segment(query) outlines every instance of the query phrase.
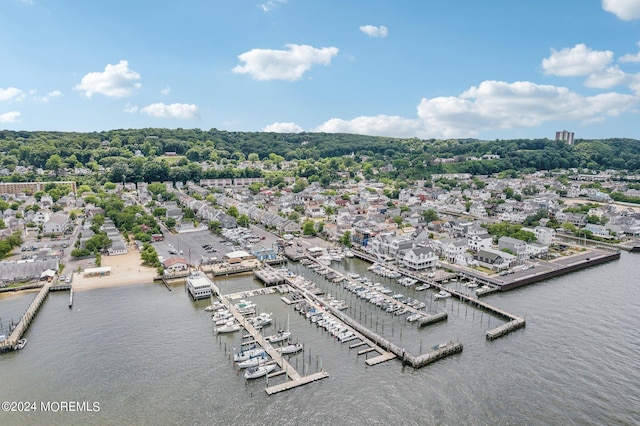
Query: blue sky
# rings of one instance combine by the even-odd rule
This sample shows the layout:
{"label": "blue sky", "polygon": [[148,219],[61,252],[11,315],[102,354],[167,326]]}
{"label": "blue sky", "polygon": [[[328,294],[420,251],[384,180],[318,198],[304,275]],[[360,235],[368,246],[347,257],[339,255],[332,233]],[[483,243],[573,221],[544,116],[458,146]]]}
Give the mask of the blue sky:
{"label": "blue sky", "polygon": [[0,129],[20,130],[95,131],[146,127],[218,129],[231,131],[340,132],[398,137],[506,139],[554,137],[556,131],[565,129],[575,132],[576,138],[640,137],[640,0],[540,0],[523,2],[510,0],[338,1],[273,0],[264,2],[249,0],[126,0],[0,0]]}

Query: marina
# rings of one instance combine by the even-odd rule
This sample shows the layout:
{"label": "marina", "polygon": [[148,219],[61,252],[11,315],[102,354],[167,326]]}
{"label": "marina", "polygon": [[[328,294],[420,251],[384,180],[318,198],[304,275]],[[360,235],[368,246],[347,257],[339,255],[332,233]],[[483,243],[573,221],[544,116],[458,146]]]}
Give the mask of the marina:
{"label": "marina", "polygon": [[[384,333],[414,354],[431,352],[434,345],[458,339],[465,344],[462,352],[418,369],[393,361],[371,368],[368,363],[379,355],[375,350],[359,356],[357,352],[368,347],[356,340],[343,344],[295,312],[281,301],[278,293],[251,295],[261,311],[273,312],[275,325],[268,334],[284,327],[289,313],[293,340],[300,339],[305,348],[288,361],[308,381],[315,375],[319,357],[330,377],[269,397],[264,388],[276,390],[289,386],[284,374],[247,381],[234,365],[232,354],[240,348],[241,333],[216,336],[205,308],[212,303],[205,299],[193,302],[176,282],[171,293],[158,283],[77,293],[73,311],[67,309],[68,293],[51,293],[26,334],[28,342],[22,351],[0,356],[0,381],[15,385],[0,392],[4,398],[48,400],[59,391],[59,384],[64,381],[69,397],[102,401],[100,414],[73,413],[73,420],[89,424],[105,416],[120,424],[213,423],[254,424],[258,418],[267,423],[289,422],[306,423],[318,418],[325,424],[343,424],[346,419],[391,423],[400,417],[409,424],[478,424],[477,419],[490,419],[499,424],[548,424],[551,417],[566,424],[633,424],[638,415],[633,394],[638,375],[634,368],[636,332],[627,326],[640,318],[632,303],[638,281],[634,279],[635,255],[624,253],[620,264],[612,263],[513,292],[497,292],[484,301],[527,316],[527,331],[510,333],[506,340],[483,341],[488,324],[486,312],[482,322],[480,310],[467,309],[453,297],[430,305],[448,312],[448,320],[432,325],[425,334],[402,318],[383,313],[333,282],[316,280],[337,299],[346,299],[351,316],[375,330],[376,316],[385,317]],[[6,326],[11,317],[19,318],[37,293],[1,296],[2,323]],[[223,293],[233,294],[264,287],[247,274],[215,281]],[[355,260],[334,265],[337,272],[366,274],[366,263]],[[17,425],[33,423],[33,416],[6,414],[1,419]],[[38,420],[53,424],[60,420],[60,413],[38,413]],[[605,315],[593,315],[609,306],[629,306],[624,312],[612,310]],[[132,398],[153,409],[127,410]],[[105,385],[95,388],[94,374],[101,374]],[[289,265],[298,275],[306,272],[302,265]],[[349,398],[365,399],[367,404],[349,403]],[[376,309],[372,327],[367,308]],[[556,377],[563,377],[563,383],[547,386]],[[380,392],[381,386],[394,386],[393,392]],[[193,410],[193,404],[214,409]],[[449,288],[464,288],[458,283],[448,283]],[[589,381],[589,393],[580,386]],[[430,291],[418,293],[428,300]],[[97,327],[105,339],[97,339]],[[318,277],[309,270],[306,278]]]}

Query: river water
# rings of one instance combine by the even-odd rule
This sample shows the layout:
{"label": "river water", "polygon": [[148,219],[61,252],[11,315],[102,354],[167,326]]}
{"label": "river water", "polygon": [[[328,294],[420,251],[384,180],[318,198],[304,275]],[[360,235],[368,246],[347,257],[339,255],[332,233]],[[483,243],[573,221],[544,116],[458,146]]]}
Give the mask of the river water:
{"label": "river water", "polygon": [[[203,311],[208,301],[191,302],[181,284],[168,291],[161,283],[75,292],[73,309],[68,309],[68,292],[51,293],[26,335],[29,344],[21,351],[0,355],[0,401],[31,402],[35,412],[0,412],[0,424],[115,424],[197,424],[422,425],[627,425],[640,424],[640,298],[639,255],[623,253],[621,259],[509,292],[486,296],[485,301],[527,319],[526,327],[494,341],[485,340],[485,331],[502,323],[499,319],[451,299],[434,302],[432,291],[418,293],[369,274],[365,262],[348,258],[336,268],[368,275],[428,304],[429,312],[448,311],[448,321],[421,329],[366,303],[300,265],[291,265],[291,269],[318,282],[326,291],[349,302],[351,315],[415,355],[443,341],[461,340],[464,351],[416,371],[394,360],[375,366],[366,366],[364,356],[317,328],[280,300],[279,293],[254,297],[260,311],[274,312],[277,327],[290,328],[295,340],[302,342],[306,350],[289,360],[298,371],[312,373],[321,368],[330,374],[326,379],[268,397],[264,378],[247,383],[228,358],[240,341],[240,334],[215,336],[209,314]],[[0,328],[5,331],[11,320],[20,317],[36,294],[0,295]],[[223,293],[256,288],[260,285],[250,275],[217,279]],[[62,404],[71,401],[85,404],[93,410],[67,411]],[[282,376],[270,379],[270,385],[284,381]],[[452,283],[458,290],[471,291],[457,283]]]}

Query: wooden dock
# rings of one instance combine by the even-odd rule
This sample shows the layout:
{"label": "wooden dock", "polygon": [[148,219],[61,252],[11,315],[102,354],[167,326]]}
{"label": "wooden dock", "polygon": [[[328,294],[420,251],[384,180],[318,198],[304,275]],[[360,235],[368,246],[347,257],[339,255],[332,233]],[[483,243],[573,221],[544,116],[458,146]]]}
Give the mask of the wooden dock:
{"label": "wooden dock", "polygon": [[[220,295],[220,301],[224,304],[234,317],[244,328],[248,334],[248,337],[252,338],[252,343],[260,345],[271,358],[280,368],[286,375],[287,381],[281,384],[269,387],[265,389],[269,395],[287,390],[328,377],[330,375],[323,370],[317,373],[305,376],[300,375],[281,353],[274,348],[272,344],[239,312],[231,302],[231,299],[224,295]],[[219,289],[214,283],[211,288],[218,294],[220,294]]]}
{"label": "wooden dock", "polygon": [[296,387],[300,386],[319,380],[329,377],[329,374],[325,371],[322,371],[302,377],[296,380],[292,380],[276,385],[266,388],[265,390],[268,395],[270,395],[292,389]]}
{"label": "wooden dock", "polygon": [[21,339],[28,328],[31,322],[36,315],[49,293],[53,284],[52,282],[47,282],[41,289],[35,298],[10,335],[9,338],[0,343],[0,347],[4,350],[11,350],[17,343],[19,339]]}

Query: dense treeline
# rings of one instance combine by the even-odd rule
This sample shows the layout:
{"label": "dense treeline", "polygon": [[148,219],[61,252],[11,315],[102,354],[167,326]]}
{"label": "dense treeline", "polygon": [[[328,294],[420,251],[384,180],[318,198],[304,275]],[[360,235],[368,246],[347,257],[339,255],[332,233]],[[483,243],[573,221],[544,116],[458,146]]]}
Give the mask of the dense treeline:
{"label": "dense treeline", "polygon": [[[181,181],[208,178],[263,177],[262,171],[252,167],[236,168],[237,163],[261,160],[276,165],[285,160],[302,160],[297,175],[330,181],[340,171],[361,171],[370,176],[373,169],[386,166],[380,176],[392,179],[420,179],[435,173],[457,173],[490,174],[507,171],[551,170],[564,168],[605,169],[625,169],[632,173],[640,172],[640,142],[631,139],[577,140],[573,146],[547,139],[482,141],[474,140],[436,140],[404,139],[343,134],[311,133],[290,134],[190,129],[161,129],[149,128],[87,133],[0,131],[1,167],[14,171],[17,166],[33,166],[58,172],[61,168],[82,167],[97,172],[101,167],[110,168],[110,181]],[[34,180],[37,175],[13,174],[3,180]],[[202,167],[204,161],[217,167]]]}

